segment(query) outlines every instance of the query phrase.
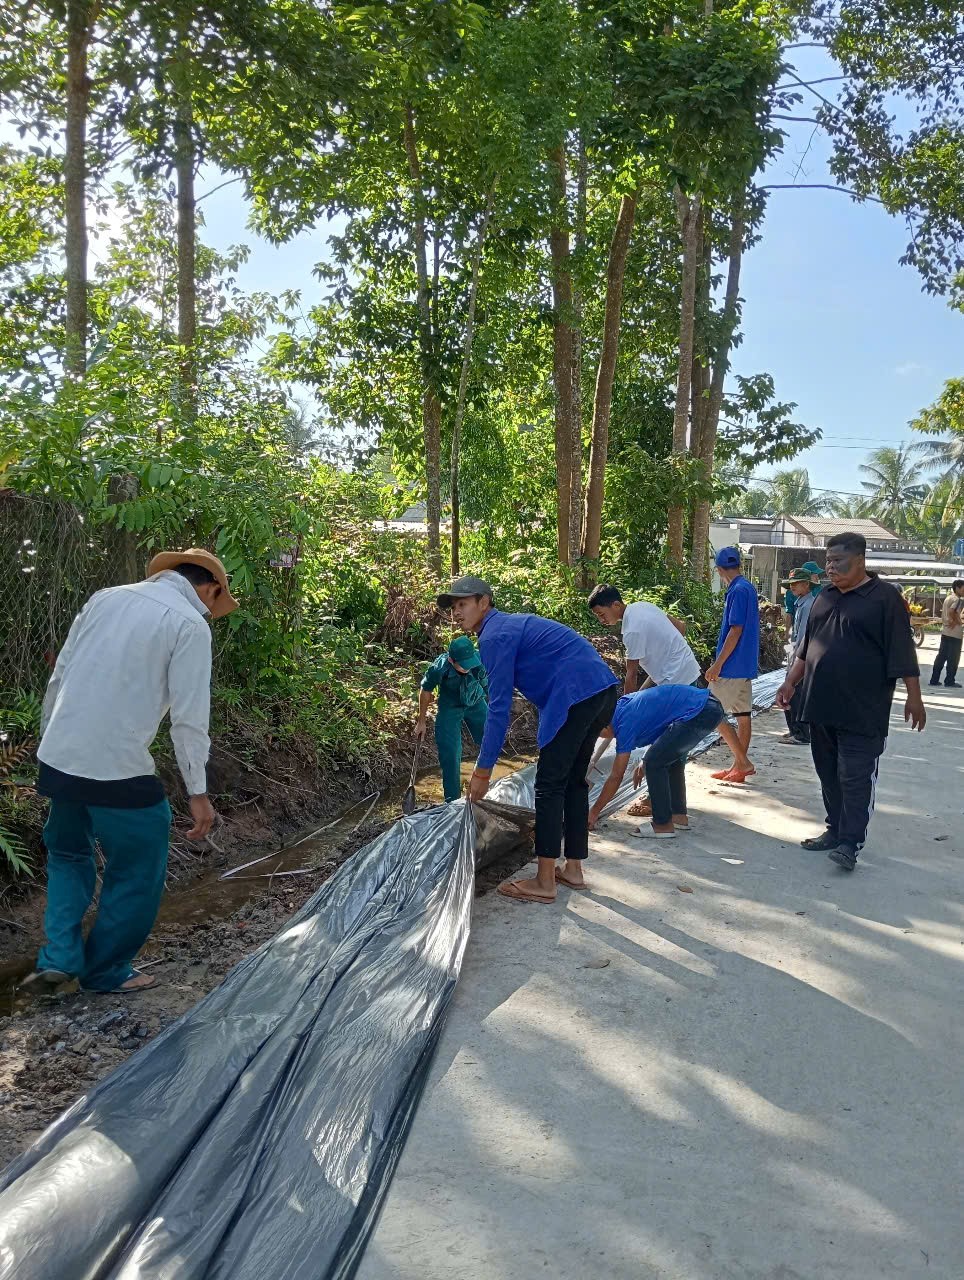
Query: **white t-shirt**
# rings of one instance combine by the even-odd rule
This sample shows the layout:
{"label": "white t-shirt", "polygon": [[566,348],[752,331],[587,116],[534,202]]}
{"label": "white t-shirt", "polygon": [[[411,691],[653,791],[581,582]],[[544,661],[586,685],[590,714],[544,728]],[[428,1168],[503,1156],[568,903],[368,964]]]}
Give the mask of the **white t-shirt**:
{"label": "white t-shirt", "polygon": [[653,604],[641,602],[628,605],[622,618],[622,636],[627,658],[637,660],[656,685],[674,684],[691,685],[700,675],[699,664],[687,642],[663,611]]}

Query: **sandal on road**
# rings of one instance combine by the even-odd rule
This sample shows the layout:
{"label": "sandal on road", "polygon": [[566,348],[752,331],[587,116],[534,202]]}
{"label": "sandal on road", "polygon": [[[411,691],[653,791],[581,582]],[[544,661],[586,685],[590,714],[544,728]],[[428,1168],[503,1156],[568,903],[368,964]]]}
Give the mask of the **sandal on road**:
{"label": "sandal on road", "polygon": [[544,896],[531,893],[522,888],[520,882],[514,881],[508,881],[498,886],[497,893],[514,901],[550,904],[555,901],[555,897]]}
{"label": "sandal on road", "polygon": [[565,876],[562,870],[557,868],[555,871],[555,879],[557,883],[576,891],[589,891],[589,885],[584,881],[580,882],[576,882]]}

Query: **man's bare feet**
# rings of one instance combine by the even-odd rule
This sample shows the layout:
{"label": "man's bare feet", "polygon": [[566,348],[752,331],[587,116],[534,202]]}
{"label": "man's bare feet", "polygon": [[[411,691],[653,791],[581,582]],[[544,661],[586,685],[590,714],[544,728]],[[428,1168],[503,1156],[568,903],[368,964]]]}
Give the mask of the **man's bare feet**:
{"label": "man's bare feet", "polygon": [[550,903],[554,901],[556,896],[555,883],[548,892],[537,878],[531,878],[517,881],[508,881],[499,886],[497,892],[501,895],[517,901],[524,901]]}

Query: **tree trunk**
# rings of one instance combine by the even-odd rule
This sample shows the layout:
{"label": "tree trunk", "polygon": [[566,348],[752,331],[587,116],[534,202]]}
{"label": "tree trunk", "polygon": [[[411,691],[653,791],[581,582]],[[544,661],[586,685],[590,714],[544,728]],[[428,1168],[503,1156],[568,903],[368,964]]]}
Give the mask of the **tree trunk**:
{"label": "tree trunk", "polygon": [[89,97],[88,54],[91,30],[95,17],[95,8],[86,0],[68,0],[66,12],[67,44],[67,86],[64,175],[65,191],[65,258],[66,292],[65,367],[67,372],[79,378],[85,374],[87,355],[87,271],[88,237],[86,211],[87,158],[86,149]]}
{"label": "tree trunk", "polygon": [[197,411],[197,397],[195,343],[197,331],[195,153],[190,20],[186,8],[178,12],[177,44],[172,74],[175,102],[175,113],[173,129],[177,191],[177,285],[178,343],[181,350],[179,375],[181,411],[186,425],[193,426]]}
{"label": "tree trunk", "polygon": [[[722,405],[725,379],[729,366],[729,357],[739,316],[739,291],[745,231],[745,195],[741,193],[734,200],[729,240],[727,275],[719,345],[715,353],[712,374],[701,433],[700,458],[707,479],[712,479],[715,448]],[[700,580],[706,577],[710,511],[710,499],[703,499],[698,502],[694,511],[692,554],[691,562],[693,576]]]}
{"label": "tree trunk", "polygon": [[453,578],[460,576],[460,504],[459,491],[460,441],[465,412],[472,353],[479,276],[485,239],[494,207],[496,184],[495,179],[488,193],[472,261],[469,294],[460,378],[452,436],[451,458],[451,569]]}
{"label": "tree trunk", "polygon": [[555,204],[555,224],[549,234],[554,312],[553,345],[553,374],[555,390],[555,457],[557,469],[557,553],[560,564],[572,564],[573,552],[570,540],[572,524],[572,505],[581,496],[574,493],[577,472],[573,455],[573,441],[576,434],[579,410],[574,401],[574,373],[575,335],[573,325],[573,295],[567,207],[566,178],[567,172],[565,150],[561,145],[550,153]]}
{"label": "tree trunk", "polygon": [[[699,193],[691,197],[686,197],[678,187],[676,197],[681,230],[683,263],[678,350],[678,374],[673,429],[672,453],[679,456],[686,452],[694,346],[695,303],[698,261],[698,235],[701,198]],[[668,513],[668,555],[671,563],[680,568],[684,566],[683,511],[682,505],[672,505]]]}
{"label": "tree trunk", "polygon": [[[142,576],[142,569],[138,562],[137,537],[133,531],[123,528],[116,531],[117,544],[116,579],[119,584],[127,584],[137,582]],[[133,473],[123,472],[112,475],[108,482],[108,499],[111,504],[118,504],[134,500],[138,497],[139,485],[137,477]]]}
{"label": "tree trunk", "polygon": [[436,576],[441,578],[441,406],[435,385],[434,339],[431,312],[431,291],[428,271],[425,202],[417,144],[414,114],[411,104],[405,104],[404,142],[413,189],[414,209],[412,240],[418,284],[419,344],[423,383],[422,410],[426,484],[426,515],[429,567]]}
{"label": "tree trunk", "polygon": [[582,390],[581,383],[583,344],[583,301],[579,274],[582,269],[582,258],[586,245],[588,179],[588,159],[584,139],[580,133],[577,155],[575,226],[574,245],[577,258],[577,272],[573,289],[573,312],[574,318],[572,368],[573,381],[572,396],[571,444],[572,480],[570,499],[569,555],[571,565],[579,558],[582,540],[583,500]]}
{"label": "tree trunk", "polygon": [[599,556],[601,537],[601,520],[605,489],[605,471],[608,454],[609,429],[621,318],[621,307],[627,259],[637,205],[638,192],[622,196],[611,243],[607,267],[607,281],[602,344],[595,387],[588,481],[585,504],[584,527],[581,555],[584,561],[596,561]]}

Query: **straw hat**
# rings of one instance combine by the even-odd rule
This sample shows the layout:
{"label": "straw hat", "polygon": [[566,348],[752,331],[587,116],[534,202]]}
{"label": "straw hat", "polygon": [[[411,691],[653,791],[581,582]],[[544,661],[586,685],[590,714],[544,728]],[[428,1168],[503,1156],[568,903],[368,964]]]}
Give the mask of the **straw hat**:
{"label": "straw hat", "polygon": [[232,595],[223,563],[209,551],[197,548],[189,548],[183,551],[169,551],[159,553],[153,557],[147,567],[146,577],[149,578],[161,572],[174,569],[179,565],[187,563],[199,566],[209,571],[223,590],[212,612],[213,617],[223,617],[239,606],[239,601]]}

